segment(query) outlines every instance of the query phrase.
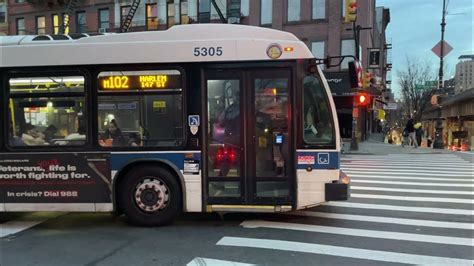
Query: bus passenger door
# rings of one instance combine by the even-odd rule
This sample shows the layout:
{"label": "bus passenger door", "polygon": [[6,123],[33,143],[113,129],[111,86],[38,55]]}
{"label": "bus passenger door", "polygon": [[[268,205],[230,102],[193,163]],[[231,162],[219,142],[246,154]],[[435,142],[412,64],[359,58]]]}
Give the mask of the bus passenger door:
{"label": "bus passenger door", "polygon": [[294,170],[290,115],[290,70],[252,71],[206,71],[206,87],[207,106],[206,115],[206,150],[204,155],[207,159],[205,169],[207,184],[208,203],[213,204],[279,205],[291,205],[293,197],[292,193]]}

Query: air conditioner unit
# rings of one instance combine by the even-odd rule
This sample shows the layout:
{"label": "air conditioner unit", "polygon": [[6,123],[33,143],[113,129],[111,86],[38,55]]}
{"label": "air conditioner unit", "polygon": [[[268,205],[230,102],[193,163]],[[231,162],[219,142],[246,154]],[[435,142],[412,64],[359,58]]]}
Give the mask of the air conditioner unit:
{"label": "air conditioner unit", "polygon": [[106,33],[107,32],[107,28],[98,28],[98,33]]}

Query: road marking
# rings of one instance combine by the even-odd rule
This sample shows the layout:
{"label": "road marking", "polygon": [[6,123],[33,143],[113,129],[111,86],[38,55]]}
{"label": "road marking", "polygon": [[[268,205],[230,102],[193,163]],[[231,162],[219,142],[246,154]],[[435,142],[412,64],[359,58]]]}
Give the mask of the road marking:
{"label": "road marking", "polygon": [[383,239],[387,239],[403,241],[408,241],[423,242],[441,244],[459,245],[466,246],[474,246],[473,240],[471,238],[451,237],[420,234],[402,233],[389,231],[358,229],[338,227],[314,225],[276,222],[256,220],[254,221],[245,221],[241,223],[241,226],[248,228],[267,228],[313,232],[351,236]]}
{"label": "road marking", "polygon": [[450,191],[442,190],[435,190],[415,189],[402,189],[394,188],[376,187],[356,186],[354,186],[350,185],[351,190],[360,190],[381,191],[401,192],[418,193],[423,193],[442,194],[463,195],[474,195],[474,191],[454,191],[448,190]]}
{"label": "road marking", "polygon": [[419,197],[403,196],[381,195],[365,194],[351,193],[350,196],[354,198],[359,198],[382,199],[394,200],[403,201],[426,202],[433,202],[450,203],[473,204],[474,204],[474,199],[462,199],[452,198],[430,197]]}
{"label": "road marking", "polygon": [[[450,183],[428,183],[422,182],[424,183],[416,182],[406,182],[390,181],[368,180],[362,179],[358,179],[356,180],[352,180],[351,184],[352,183],[370,183],[391,184],[409,185],[422,186],[432,186],[453,187],[474,187],[474,183],[454,183],[456,184]],[[351,176],[348,173],[349,177]]]}
{"label": "road marking", "polygon": [[227,246],[233,246],[255,248],[259,248],[295,252],[300,252],[333,256],[379,261],[401,263],[414,264],[418,265],[422,264],[429,265],[467,265],[472,266],[474,260],[470,260],[430,256],[382,251],[353,248],[316,244],[278,240],[262,239],[233,237],[224,237],[218,241],[216,245]]}
{"label": "road marking", "polygon": [[413,219],[397,218],[391,218],[375,216],[355,215],[346,214],[330,213],[319,212],[309,211],[296,211],[294,212],[284,213],[288,215],[293,215],[309,217],[316,217],[334,219],[351,220],[355,221],[372,222],[382,223],[397,224],[415,226],[420,226],[441,228],[464,229],[470,230],[474,230],[474,224],[470,223],[454,222],[444,222],[428,220]]}
{"label": "road marking", "polygon": [[400,168],[422,167],[421,166],[428,168],[437,168],[450,169],[471,170],[472,166],[471,168],[468,163],[452,163],[448,164],[438,163],[430,163],[426,162],[418,163],[409,163],[387,162],[347,162],[341,161],[341,165],[344,167],[345,166],[377,166],[381,164],[386,166],[389,167],[400,166]]}
{"label": "road marking", "polygon": [[471,181],[471,179],[463,178],[462,179],[458,178],[439,178],[419,177],[407,177],[406,175],[402,176],[394,175],[388,176],[381,176],[378,174],[374,175],[362,174],[356,174],[352,173],[349,175],[349,173],[345,171],[346,175],[347,173],[351,179],[352,180],[358,180],[351,177],[355,177],[371,178],[378,179],[406,179],[417,180],[421,180],[428,181],[426,180],[437,181],[459,181],[463,182],[467,181]]}
{"label": "road marking", "polygon": [[205,258],[197,257],[187,264],[187,266],[252,266],[256,264],[251,264],[236,262],[224,260],[220,260],[214,259]]}
{"label": "road marking", "polygon": [[330,202],[322,204],[325,206],[343,207],[350,208],[373,209],[381,210],[400,211],[431,213],[442,214],[463,215],[467,215],[472,216],[474,215],[474,211],[472,210],[453,209],[443,208],[418,207],[402,206],[393,205],[375,204],[358,203],[346,202]]}
{"label": "road marking", "polygon": [[347,170],[356,170],[379,171],[402,172],[408,172],[417,173],[421,172],[432,173],[446,173],[450,174],[453,173],[459,174],[459,173],[463,174],[472,172],[472,169],[464,168],[466,169],[458,169],[460,168],[452,169],[447,169],[443,167],[442,170],[434,168],[426,167],[409,167],[399,168],[387,166],[388,167],[367,165],[363,166],[347,165],[342,165],[342,169]]}
{"label": "road marking", "polygon": [[45,221],[9,221],[0,225],[0,238],[10,235],[15,234],[22,231],[37,225]]}
{"label": "road marking", "polygon": [[345,172],[349,173],[364,174],[362,173],[371,174],[399,174],[408,175],[412,174],[418,176],[440,176],[444,177],[448,176],[457,177],[472,177],[472,175],[467,173],[463,174],[459,173],[425,173],[419,172],[421,173],[415,172],[408,172],[388,171],[379,170],[381,171],[365,171],[353,169],[343,169],[345,168],[341,169]]}
{"label": "road marking", "polygon": [[347,168],[353,168],[364,169],[369,166],[369,167],[379,169],[395,170],[400,169],[413,169],[432,170],[436,169],[449,170],[471,170],[472,172],[472,166],[454,166],[450,167],[444,166],[442,167],[436,166],[436,168],[423,165],[424,166],[420,166],[418,163],[415,167],[415,165],[406,166],[408,165],[390,165],[392,164],[384,165],[378,165],[356,164],[342,164],[342,167]]}
{"label": "road marking", "polygon": [[421,173],[432,174],[438,174],[436,175],[445,174],[449,175],[453,174],[455,175],[459,174],[463,175],[469,173],[469,171],[445,171],[433,169],[434,170],[426,170],[398,169],[388,169],[386,170],[382,168],[371,168],[367,167],[361,168],[356,168],[352,167],[342,166],[342,170],[347,171],[354,171],[361,170],[375,172],[380,172],[387,173],[385,172],[395,173],[402,173],[417,174]]}

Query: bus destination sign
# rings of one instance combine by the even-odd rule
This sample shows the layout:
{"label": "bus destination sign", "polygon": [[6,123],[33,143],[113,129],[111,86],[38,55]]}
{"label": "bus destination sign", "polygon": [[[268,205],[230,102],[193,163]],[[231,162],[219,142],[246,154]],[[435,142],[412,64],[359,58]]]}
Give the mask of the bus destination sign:
{"label": "bus destination sign", "polygon": [[173,75],[167,74],[168,75],[161,74],[159,75],[117,75],[99,76],[99,90],[154,90],[173,89],[177,89],[181,88],[181,75],[171,74]]}

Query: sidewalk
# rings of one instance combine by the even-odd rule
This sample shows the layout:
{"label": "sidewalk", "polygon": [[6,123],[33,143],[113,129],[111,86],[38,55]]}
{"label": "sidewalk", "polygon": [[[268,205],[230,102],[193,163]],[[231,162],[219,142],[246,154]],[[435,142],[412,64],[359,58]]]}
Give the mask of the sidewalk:
{"label": "sidewalk", "polygon": [[403,147],[399,145],[394,145],[373,140],[369,140],[358,143],[358,151],[351,151],[350,148],[351,139],[344,139],[343,154],[358,154],[377,155],[400,154],[448,154],[452,153],[452,151],[441,149],[423,148],[419,147],[415,149],[411,146],[407,146]]}

